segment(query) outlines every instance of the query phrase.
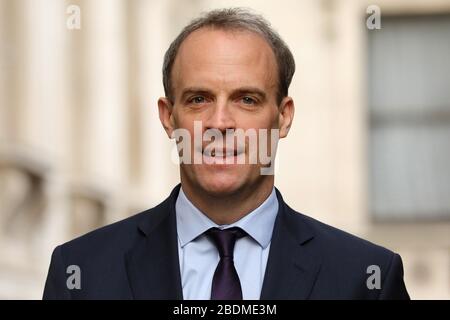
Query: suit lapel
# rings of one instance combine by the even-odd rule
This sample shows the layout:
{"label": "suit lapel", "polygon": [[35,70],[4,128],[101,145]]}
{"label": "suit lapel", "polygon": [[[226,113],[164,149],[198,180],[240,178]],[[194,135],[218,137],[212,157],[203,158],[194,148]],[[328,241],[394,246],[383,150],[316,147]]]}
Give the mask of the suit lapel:
{"label": "suit lapel", "polygon": [[317,276],[320,270],[321,260],[314,252],[309,242],[313,240],[314,236],[313,232],[309,226],[304,222],[300,215],[287,206],[284,202],[278,190],[276,190],[279,203],[279,210],[274,228],[268,260],[261,295],[261,300],[278,299],[307,299],[311,292]]}
{"label": "suit lapel", "polygon": [[178,185],[172,192],[168,199],[152,210],[150,214],[146,215],[139,225],[140,232],[142,233],[142,237],[139,243],[128,252],[125,257],[125,262],[130,285],[134,299],[183,299],[182,292],[178,252],[175,209],[175,201],[179,191],[180,185]]}
{"label": "suit lapel", "polygon": [[[142,237],[138,244],[125,255],[125,263],[133,298],[138,299],[183,299],[178,253],[175,206],[175,202],[180,188],[178,184],[167,199],[148,214],[140,223],[139,227]],[[284,202],[278,190],[276,190],[279,203],[279,211],[275,222],[271,244],[261,295],[262,300],[275,299],[307,299],[310,295],[314,284],[320,270],[321,260],[315,253],[312,246],[308,246],[309,242],[313,240],[314,235],[311,229],[303,220],[300,215],[287,206]]]}

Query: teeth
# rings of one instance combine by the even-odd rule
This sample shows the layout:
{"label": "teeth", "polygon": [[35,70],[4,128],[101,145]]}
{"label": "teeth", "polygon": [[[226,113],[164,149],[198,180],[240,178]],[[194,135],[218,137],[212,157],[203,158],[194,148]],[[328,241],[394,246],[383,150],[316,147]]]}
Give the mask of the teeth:
{"label": "teeth", "polygon": [[211,156],[216,157],[214,156],[220,157],[224,157],[224,156],[228,157],[230,156],[234,156],[234,151],[230,151],[225,153],[225,154],[222,152],[213,150],[211,153]]}

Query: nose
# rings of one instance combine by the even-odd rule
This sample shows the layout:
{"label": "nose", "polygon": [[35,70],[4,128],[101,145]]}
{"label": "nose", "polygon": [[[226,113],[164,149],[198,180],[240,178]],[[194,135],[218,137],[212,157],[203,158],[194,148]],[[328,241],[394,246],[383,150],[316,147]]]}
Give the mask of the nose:
{"label": "nose", "polygon": [[205,129],[215,129],[219,130],[225,134],[227,129],[233,129],[234,131],[236,125],[232,110],[230,110],[230,105],[225,101],[218,101],[210,108],[210,113],[205,122]]}

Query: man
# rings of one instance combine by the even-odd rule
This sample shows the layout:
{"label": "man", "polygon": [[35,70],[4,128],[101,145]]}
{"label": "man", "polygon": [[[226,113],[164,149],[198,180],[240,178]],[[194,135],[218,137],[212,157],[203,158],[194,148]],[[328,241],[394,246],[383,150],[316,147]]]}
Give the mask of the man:
{"label": "man", "polygon": [[[212,11],[188,25],[173,42],[166,53],[163,68],[163,80],[166,96],[158,101],[160,121],[170,138],[177,138],[180,155],[185,160],[180,163],[181,184],[175,187],[167,199],[154,208],[61,245],[54,250],[44,293],[45,299],[325,299],[409,299],[404,283],[402,263],[399,255],[296,212],[287,205],[274,185],[274,177],[270,169],[273,165],[277,139],[286,137],[294,117],[294,102],[287,92],[295,69],[293,56],[286,45],[263,18],[242,9],[235,8]],[[68,266],[76,266],[80,272],[78,286],[70,285]],[[236,135],[228,136],[240,130],[245,131],[244,139],[234,145]],[[262,161],[267,146],[271,161]],[[270,136],[260,134],[270,131]]]}

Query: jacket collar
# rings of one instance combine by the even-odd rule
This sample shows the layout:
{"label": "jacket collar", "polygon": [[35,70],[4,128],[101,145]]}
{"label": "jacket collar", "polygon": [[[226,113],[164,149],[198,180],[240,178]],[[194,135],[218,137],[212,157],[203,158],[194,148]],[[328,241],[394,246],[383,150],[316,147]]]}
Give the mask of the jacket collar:
{"label": "jacket collar", "polygon": [[183,298],[182,293],[181,280],[179,264],[176,225],[175,206],[175,201],[181,185],[177,185],[166,200],[143,216],[137,227],[143,236],[136,246],[131,249],[125,256],[125,262],[132,294],[134,299],[171,300],[179,300]]}
{"label": "jacket collar", "polygon": [[[132,293],[135,299],[183,299],[178,253],[175,206],[176,201],[181,185],[179,184],[172,191],[169,197],[162,203],[145,214],[137,226],[143,237],[125,256],[125,263]],[[310,244],[315,236],[313,230],[306,221],[305,217],[291,209],[284,201],[280,192],[276,189],[279,206],[277,217],[275,222],[261,295],[261,299],[307,299],[311,292],[320,269],[321,259]]]}
{"label": "jacket collar", "polygon": [[278,189],[276,191],[279,203],[279,210],[274,229],[261,295],[262,300],[294,299],[299,300],[307,299],[311,292],[320,269],[321,263],[321,259],[310,244],[315,236],[313,230],[307,222],[304,216],[291,209],[284,201]]}

